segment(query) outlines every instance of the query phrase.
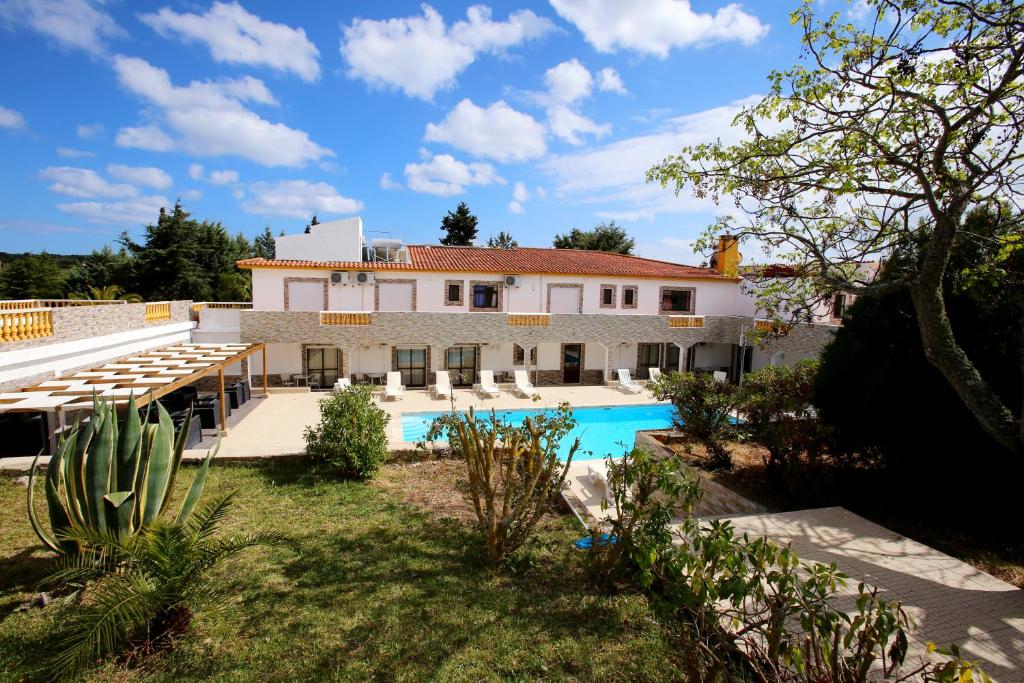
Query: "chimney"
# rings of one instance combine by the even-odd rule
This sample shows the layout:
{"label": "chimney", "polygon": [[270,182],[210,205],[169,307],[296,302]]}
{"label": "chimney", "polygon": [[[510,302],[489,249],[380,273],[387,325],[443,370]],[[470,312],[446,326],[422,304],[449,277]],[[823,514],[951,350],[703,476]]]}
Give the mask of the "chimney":
{"label": "chimney", "polygon": [[721,236],[715,254],[711,260],[712,267],[721,274],[732,277],[738,276],[739,272],[739,265],[741,258],[738,248],[738,238],[727,233]]}

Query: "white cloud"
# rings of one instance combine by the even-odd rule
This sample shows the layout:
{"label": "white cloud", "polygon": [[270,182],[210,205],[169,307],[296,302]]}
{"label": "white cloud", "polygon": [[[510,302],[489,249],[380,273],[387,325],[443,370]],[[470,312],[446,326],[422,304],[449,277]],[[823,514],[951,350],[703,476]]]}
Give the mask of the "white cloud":
{"label": "white cloud", "polygon": [[525,209],[519,201],[511,200],[507,205],[507,209],[510,213],[517,214],[525,214]]}
{"label": "white cloud", "polygon": [[526,202],[529,198],[529,193],[524,182],[518,181],[514,183],[513,190],[513,199],[518,202]]}
{"label": "white cloud", "polygon": [[239,175],[237,171],[231,170],[218,170],[216,171],[212,171],[207,178],[207,180],[210,184],[217,185],[227,185],[239,182]]}
{"label": "white cloud", "polygon": [[557,106],[549,109],[549,114],[548,124],[551,130],[556,136],[573,145],[577,146],[584,143],[578,134],[589,134],[599,138],[611,132],[611,124],[599,124],[565,106]]}
{"label": "white cloud", "polygon": [[[327,156],[333,156],[333,152],[314,143],[304,131],[290,128],[280,123],[271,123],[245,107],[243,101],[271,105],[277,102],[261,80],[250,77],[218,82],[194,81],[185,86],[174,86],[167,72],[139,58],[116,56],[113,62],[121,85],[162,110],[166,124],[181,136],[173,145],[195,155],[208,156],[236,155],[266,166],[299,167]],[[118,136],[119,145],[124,134],[126,143],[130,137],[126,132],[141,129],[122,129]]]}
{"label": "white cloud", "polygon": [[19,129],[24,128],[26,124],[23,115],[18,111],[0,106],[0,128]]}
{"label": "white cloud", "polygon": [[242,208],[249,213],[301,219],[306,218],[314,214],[349,214],[361,211],[364,205],[360,201],[341,196],[333,186],[323,182],[313,183],[303,180],[287,180],[273,183],[257,182],[248,186],[252,198],[243,204]]}
{"label": "white cloud", "polygon": [[[557,195],[611,207],[617,204],[622,207],[605,209],[599,216],[627,220],[649,219],[661,212],[704,211],[714,208],[709,200],[698,200],[685,191],[676,197],[671,190],[643,181],[647,170],[667,156],[678,153],[683,146],[721,139],[726,145],[738,142],[744,135],[742,129],[732,128],[731,123],[741,107],[757,103],[762,96],[752,96],[726,105],[670,119],[656,132],[619,140],[589,150],[555,156],[544,162],[543,169],[552,177]],[[770,131],[772,126],[767,124],[764,130]]]}
{"label": "white cloud", "polygon": [[48,167],[39,172],[42,179],[54,181],[48,188],[54,192],[82,198],[101,197],[133,197],[139,194],[137,188],[129,184],[111,183],[94,171],[90,169],[62,166],[57,167]]}
{"label": "white cloud", "polygon": [[95,139],[103,135],[105,128],[102,123],[96,123],[94,124],[79,124],[76,128],[76,134],[81,139]]}
{"label": "white cloud", "polygon": [[127,127],[119,129],[115,142],[118,146],[131,148],[135,148],[158,152],[169,151],[174,148],[174,141],[159,127],[150,125],[139,127]]}
{"label": "white cloud", "polygon": [[544,81],[548,91],[547,96],[549,102],[560,104],[570,104],[576,101],[590,96],[593,84],[593,78],[589,70],[580,63],[577,59],[573,58],[547,70],[544,76]]}
{"label": "white cloud", "polygon": [[93,152],[74,148],[64,147],[58,147],[57,152],[58,155],[65,158],[81,158],[94,157],[95,155]]}
{"label": "white cloud", "polygon": [[245,192],[241,188],[237,188],[232,191],[232,196],[236,199],[241,199],[245,196]]}
{"label": "white cloud", "polygon": [[99,56],[105,52],[107,39],[125,35],[123,30],[102,8],[103,0],[1,0],[0,5],[0,25],[10,29],[26,26],[54,40],[63,47],[80,49]]}
{"label": "white cloud", "polygon": [[189,201],[196,201],[202,198],[203,194],[201,190],[197,189],[189,189],[180,193],[181,199]]}
{"label": "white cloud", "polygon": [[380,181],[380,188],[384,190],[395,190],[402,189],[402,185],[392,179],[390,173],[386,172],[382,174]]}
{"label": "white cloud", "polygon": [[601,69],[598,75],[598,87],[601,92],[612,92],[623,95],[627,94],[627,90],[618,72],[614,68],[606,67]]}
{"label": "white cloud", "polygon": [[347,76],[363,80],[374,87],[397,89],[409,96],[430,100],[438,90],[453,87],[457,76],[483,52],[497,52],[543,36],[556,29],[552,22],[527,10],[514,11],[505,22],[491,21],[491,9],[483,5],[473,5],[467,11],[467,18],[447,28],[441,15],[431,6],[424,4],[420,15],[382,20],[354,19],[350,26],[344,28],[340,48],[341,56],[348,64]]}
{"label": "white cloud", "polygon": [[490,164],[482,163],[464,163],[447,154],[437,155],[422,163],[410,163],[405,166],[406,186],[417,192],[445,196],[460,194],[470,185],[506,184],[505,180],[499,176]]}
{"label": "white cloud", "polygon": [[429,123],[426,128],[425,141],[444,142],[476,156],[490,158],[500,162],[523,161],[542,156],[546,151],[544,126],[527,114],[517,111],[501,100],[485,108],[477,106],[470,99],[462,99],[439,124]]}
{"label": "white cloud", "polygon": [[755,43],[768,32],[769,28],[756,17],[744,11],[739,4],[731,3],[719,9],[713,14],[693,11],[690,0],[645,0],[641,2],[623,2],[619,0],[549,0],[558,14],[575,25],[594,48],[601,52],[612,52],[623,49],[665,58],[673,48],[698,47],[717,42],[737,41],[747,45]]}
{"label": "white cloud", "polygon": [[291,72],[308,82],[316,81],[320,76],[319,51],[307,37],[303,29],[264,20],[250,13],[236,2],[215,2],[205,14],[177,13],[167,6],[155,13],[139,15],[140,20],[165,37],[174,33],[186,43],[196,41],[206,44],[214,60],[225,63],[268,66],[279,71]]}
{"label": "white cloud", "polygon": [[545,188],[539,186],[535,188],[535,194],[538,198],[543,199],[547,197],[547,192]]}
{"label": "white cloud", "polygon": [[193,163],[189,165],[188,170],[189,177],[193,180],[202,180],[204,173],[204,168],[201,164]]}
{"label": "white cloud", "polygon": [[134,167],[118,164],[109,164],[106,168],[109,175],[118,180],[136,185],[152,187],[158,189],[166,189],[174,183],[172,179],[164,170],[154,167]]}
{"label": "white cloud", "polygon": [[156,222],[160,208],[171,205],[165,196],[154,195],[134,198],[122,201],[106,202],[94,201],[57,204],[57,208],[63,212],[83,218],[95,223],[126,224],[147,224]]}

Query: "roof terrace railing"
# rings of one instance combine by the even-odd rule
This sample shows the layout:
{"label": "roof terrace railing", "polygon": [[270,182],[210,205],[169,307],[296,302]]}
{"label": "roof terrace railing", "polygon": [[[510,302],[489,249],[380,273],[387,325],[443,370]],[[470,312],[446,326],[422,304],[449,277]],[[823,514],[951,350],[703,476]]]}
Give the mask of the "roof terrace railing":
{"label": "roof terrace railing", "polygon": [[245,310],[251,310],[253,305],[252,302],[193,302],[191,311],[196,312],[206,309],[222,309]]}
{"label": "roof terrace railing", "polygon": [[147,302],[145,312],[145,322],[149,323],[170,320],[171,314],[171,307],[170,302]]}
{"label": "roof terrace railing", "polygon": [[99,300],[77,299],[27,299],[25,300],[0,300],[0,311],[6,311],[36,309],[46,309],[83,306],[112,305],[122,305],[128,303],[124,300]]}
{"label": "roof terrace railing", "polygon": [[507,326],[524,327],[546,327],[550,325],[551,319],[551,314],[547,313],[507,313]]}
{"label": "roof terrace railing", "polygon": [[36,309],[12,310],[0,310],[0,342],[13,342],[30,340],[53,336],[53,327],[51,310],[46,308],[34,308]]}

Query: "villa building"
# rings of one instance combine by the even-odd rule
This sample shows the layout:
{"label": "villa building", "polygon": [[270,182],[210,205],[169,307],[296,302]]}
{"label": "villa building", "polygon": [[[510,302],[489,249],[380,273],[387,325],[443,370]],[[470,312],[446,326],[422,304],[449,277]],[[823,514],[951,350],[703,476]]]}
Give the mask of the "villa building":
{"label": "villa building", "polygon": [[325,388],[341,377],[372,381],[389,371],[400,371],[405,387],[431,386],[437,369],[448,370],[455,385],[473,386],[482,368],[507,376],[516,369],[527,369],[537,385],[600,384],[614,379],[616,369],[628,368],[638,380],[647,378],[648,369],[725,371],[735,382],[742,372],[816,356],[835,327],[827,325],[802,326],[762,347],[749,341],[748,332],[771,323],[756,320],[754,301],[741,285],[737,242],[723,237],[711,269],[604,252],[542,248],[501,249],[411,245],[390,238],[366,240],[360,218],[313,225],[309,233],[277,238],[277,259],[246,259],[237,265],[252,271],[252,310],[203,309],[197,336],[202,341],[266,343],[271,383],[310,382]]}

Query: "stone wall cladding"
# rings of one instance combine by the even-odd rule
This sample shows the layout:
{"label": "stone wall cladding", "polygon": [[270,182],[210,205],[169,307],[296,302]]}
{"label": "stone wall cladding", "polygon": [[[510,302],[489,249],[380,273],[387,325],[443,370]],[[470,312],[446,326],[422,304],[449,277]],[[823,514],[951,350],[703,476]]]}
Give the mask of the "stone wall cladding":
{"label": "stone wall cladding", "polygon": [[[611,343],[635,343],[639,340],[649,343],[678,343],[684,347],[700,342],[737,343],[742,329],[751,330],[754,319],[741,316],[705,316],[704,328],[669,328],[666,316],[606,314],[552,314],[550,324],[543,327],[509,327],[506,313],[424,312],[377,312],[372,314],[372,324],[367,326],[320,326],[318,312],[240,311],[240,341],[246,343],[289,343],[331,345],[347,350],[366,344],[450,346],[454,345],[513,342],[527,348],[543,343],[563,343],[567,341]],[[836,327],[824,325],[799,325],[792,328],[786,337],[765,340],[762,348],[771,353],[782,351],[801,356],[816,356],[830,339]]]}
{"label": "stone wall cladding", "polygon": [[14,342],[0,343],[0,353],[45,345],[70,341],[189,321],[191,317],[191,301],[170,301],[171,314],[169,320],[146,322],[146,304],[100,305],[63,307],[51,309],[51,316],[53,324],[53,333],[50,337]]}

